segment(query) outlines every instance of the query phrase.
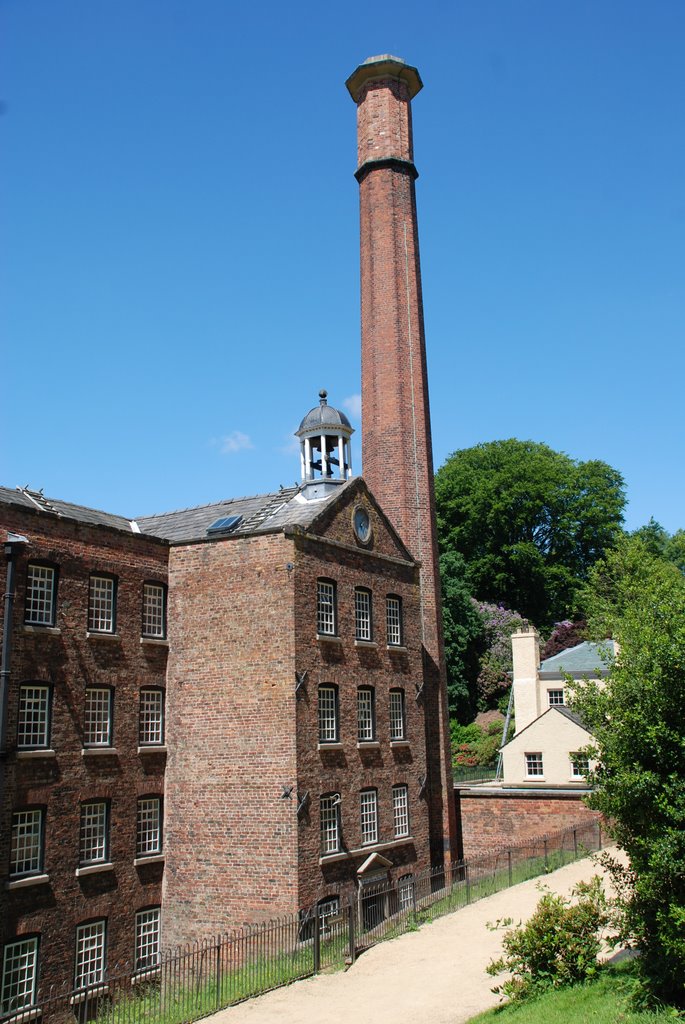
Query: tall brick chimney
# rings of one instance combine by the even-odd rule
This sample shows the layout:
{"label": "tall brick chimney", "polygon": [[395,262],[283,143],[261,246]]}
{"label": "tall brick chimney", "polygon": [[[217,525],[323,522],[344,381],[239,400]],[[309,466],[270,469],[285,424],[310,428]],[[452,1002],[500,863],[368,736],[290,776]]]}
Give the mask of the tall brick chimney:
{"label": "tall brick chimney", "polygon": [[346,85],[358,109],[358,166],[356,174],[360,189],[362,370],[362,452],[363,476],[410,551],[421,564],[422,632],[425,653],[427,742],[435,758],[430,778],[434,837],[434,860],[454,851],[455,828],[437,544],[432,450],[415,189],[418,174],[413,161],[411,101],[423,86],[418,70],[397,57],[382,55],[368,58],[349,78]]}

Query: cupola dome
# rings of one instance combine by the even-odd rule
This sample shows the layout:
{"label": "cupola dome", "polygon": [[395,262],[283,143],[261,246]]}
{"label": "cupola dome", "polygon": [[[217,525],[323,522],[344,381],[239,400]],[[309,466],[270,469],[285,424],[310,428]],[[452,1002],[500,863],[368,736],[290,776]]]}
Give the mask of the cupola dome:
{"label": "cupola dome", "polygon": [[327,391],[322,389],[319,393],[319,404],[310,410],[302,420],[296,434],[300,439],[302,494],[309,499],[323,498],[352,475],[350,437],[354,431],[346,415],[327,403]]}

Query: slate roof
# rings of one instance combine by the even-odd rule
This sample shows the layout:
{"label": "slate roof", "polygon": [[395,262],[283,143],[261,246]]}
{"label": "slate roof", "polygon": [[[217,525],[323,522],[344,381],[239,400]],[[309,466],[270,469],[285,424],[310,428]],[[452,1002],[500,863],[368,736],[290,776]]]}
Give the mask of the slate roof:
{"label": "slate roof", "polygon": [[47,514],[92,525],[105,526],[129,533],[138,533],[134,522],[126,517],[92,509],[54,498],[47,498],[40,492],[19,488],[13,489],[0,487],[0,503],[12,505],[33,511]]}
{"label": "slate roof", "polygon": [[594,676],[605,675],[608,671],[615,652],[613,640],[606,640],[600,643],[586,641],[574,647],[563,651],[556,655],[541,662],[539,671],[541,677],[552,675],[557,676],[565,674]]}

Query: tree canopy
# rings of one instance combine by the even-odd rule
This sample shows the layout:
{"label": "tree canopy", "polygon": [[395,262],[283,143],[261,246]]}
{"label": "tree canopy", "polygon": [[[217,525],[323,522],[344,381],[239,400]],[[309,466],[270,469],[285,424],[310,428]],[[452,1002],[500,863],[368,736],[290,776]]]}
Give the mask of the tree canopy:
{"label": "tree canopy", "polygon": [[453,453],[435,475],[439,541],[443,552],[458,552],[466,563],[466,584],[475,598],[512,607],[543,628],[575,611],[579,589],[593,563],[612,547],[620,533],[625,499],[622,474],[600,460],[577,461],[540,443],[513,439],[484,443]]}

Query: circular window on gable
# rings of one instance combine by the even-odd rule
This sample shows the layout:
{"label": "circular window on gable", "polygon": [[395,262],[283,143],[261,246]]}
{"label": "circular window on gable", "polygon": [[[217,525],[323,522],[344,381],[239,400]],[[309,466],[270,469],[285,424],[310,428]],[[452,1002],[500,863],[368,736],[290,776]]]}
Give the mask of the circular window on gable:
{"label": "circular window on gable", "polygon": [[368,545],[372,538],[372,527],[368,511],[364,506],[359,505],[354,508],[352,519],[353,527],[356,538],[361,544]]}

